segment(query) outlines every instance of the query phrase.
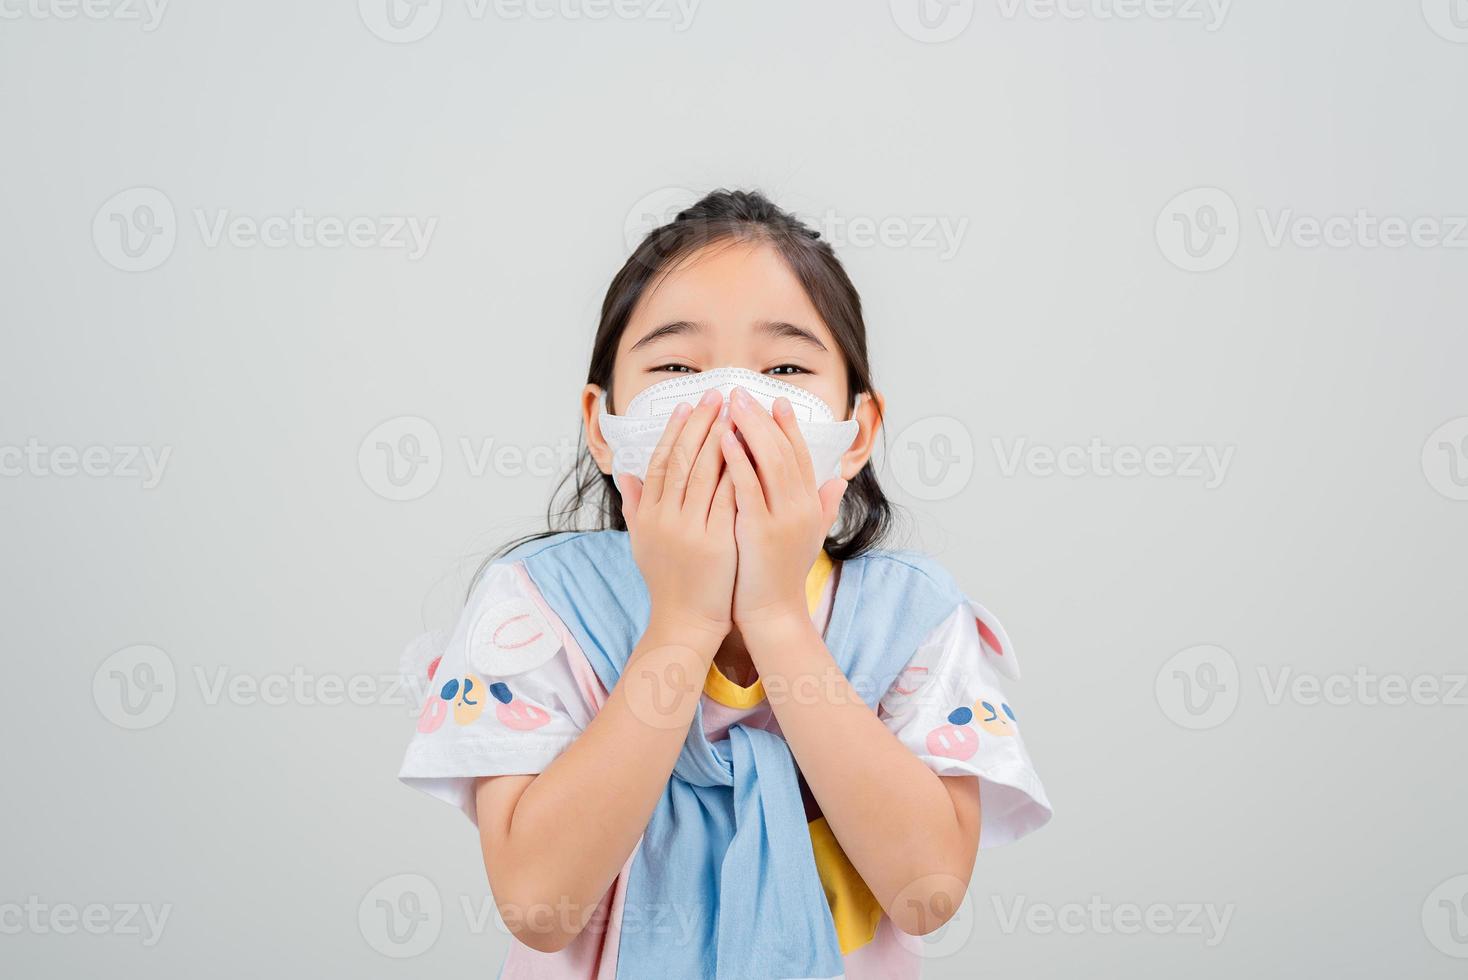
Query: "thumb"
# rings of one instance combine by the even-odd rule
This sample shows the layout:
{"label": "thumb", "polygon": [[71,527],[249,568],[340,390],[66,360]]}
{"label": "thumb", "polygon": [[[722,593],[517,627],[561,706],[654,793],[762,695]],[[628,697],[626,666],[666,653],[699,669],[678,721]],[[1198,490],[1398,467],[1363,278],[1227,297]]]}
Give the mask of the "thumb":
{"label": "thumb", "polygon": [[840,506],[845,491],[849,485],[847,481],[838,477],[827,482],[820,487],[818,494],[827,530],[834,525],[839,515]]}
{"label": "thumb", "polygon": [[643,491],[643,482],[636,477],[628,474],[621,474],[613,477],[618,489],[622,496],[622,510],[624,520],[630,532],[633,528]]}

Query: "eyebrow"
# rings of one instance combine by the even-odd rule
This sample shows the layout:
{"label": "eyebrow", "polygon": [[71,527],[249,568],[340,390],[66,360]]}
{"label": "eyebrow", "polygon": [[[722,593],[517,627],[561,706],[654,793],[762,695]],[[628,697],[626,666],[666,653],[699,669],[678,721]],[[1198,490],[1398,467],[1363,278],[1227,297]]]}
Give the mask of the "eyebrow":
{"label": "eyebrow", "polygon": [[[829,349],[811,330],[783,321],[763,321],[757,325],[756,329],[768,335],[779,338],[786,338],[810,345],[823,352]],[[635,343],[628,351],[636,351],[667,337],[704,332],[706,328],[702,323],[681,320],[665,324],[651,331]]]}
{"label": "eyebrow", "polygon": [[787,338],[811,345],[824,352],[828,349],[817,336],[811,331],[787,322],[779,321],[764,321],[758,325],[757,329],[774,337]]}
{"label": "eyebrow", "polygon": [[651,331],[632,346],[629,351],[636,351],[666,337],[701,332],[705,329],[701,323],[686,321],[676,321],[661,326]]}

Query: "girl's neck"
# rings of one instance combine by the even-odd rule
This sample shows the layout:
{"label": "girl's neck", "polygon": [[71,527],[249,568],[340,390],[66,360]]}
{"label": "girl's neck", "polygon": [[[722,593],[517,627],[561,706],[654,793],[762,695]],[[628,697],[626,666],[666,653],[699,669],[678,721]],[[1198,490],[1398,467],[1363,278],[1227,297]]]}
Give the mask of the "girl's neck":
{"label": "girl's neck", "polygon": [[714,662],[719,671],[729,680],[742,687],[752,686],[758,678],[757,672],[749,656],[741,634],[735,626],[724,640],[714,658]]}

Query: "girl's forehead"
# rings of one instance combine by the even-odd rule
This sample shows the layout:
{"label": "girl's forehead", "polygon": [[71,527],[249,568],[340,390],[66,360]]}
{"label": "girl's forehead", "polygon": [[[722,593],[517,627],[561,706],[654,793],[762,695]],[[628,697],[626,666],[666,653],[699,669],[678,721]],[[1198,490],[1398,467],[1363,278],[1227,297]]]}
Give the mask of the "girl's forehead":
{"label": "girl's forehead", "polygon": [[624,351],[650,331],[668,322],[697,322],[708,335],[753,332],[761,322],[779,321],[796,323],[830,342],[831,334],[801,283],[779,252],[768,243],[728,241],[711,244],[681,259],[652,280],[632,312],[622,343]]}

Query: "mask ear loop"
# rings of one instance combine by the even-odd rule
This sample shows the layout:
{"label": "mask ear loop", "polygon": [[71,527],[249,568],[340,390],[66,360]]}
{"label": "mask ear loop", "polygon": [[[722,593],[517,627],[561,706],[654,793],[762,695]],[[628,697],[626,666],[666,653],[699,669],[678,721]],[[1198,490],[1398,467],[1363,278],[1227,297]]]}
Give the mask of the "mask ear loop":
{"label": "mask ear loop", "polygon": [[849,413],[849,417],[845,421],[851,420],[855,418],[857,408],[861,405],[863,399],[868,397],[866,392],[858,392],[853,400],[852,407]]}

